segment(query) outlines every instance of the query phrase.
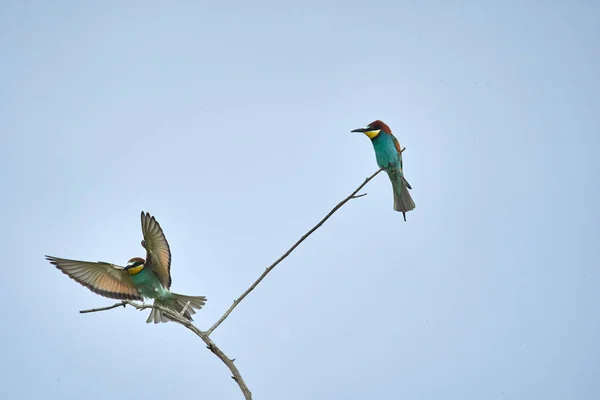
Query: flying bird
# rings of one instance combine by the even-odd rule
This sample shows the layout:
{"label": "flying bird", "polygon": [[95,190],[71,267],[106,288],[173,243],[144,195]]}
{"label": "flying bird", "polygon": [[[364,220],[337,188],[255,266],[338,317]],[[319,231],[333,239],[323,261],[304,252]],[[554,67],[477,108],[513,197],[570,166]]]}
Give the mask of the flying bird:
{"label": "flying bird", "polygon": [[363,128],[354,129],[350,132],[363,132],[371,141],[375,151],[378,166],[386,171],[392,183],[394,196],[394,210],[402,213],[405,222],[406,220],[406,212],[413,210],[415,208],[415,204],[408,190],[412,188],[405,178],[403,168],[402,153],[400,145],[397,139],[393,134],[389,126],[380,120],[375,120]]}
{"label": "flying bird", "polygon": [[[144,297],[154,299],[154,305],[159,305],[179,313],[187,319],[193,321],[191,315],[204,306],[207,299],[203,296],[187,296],[171,292],[170,288],[172,281],[170,272],[171,260],[170,248],[162,229],[156,219],[148,213],[141,212],[141,222],[143,238],[141,244],[146,250],[146,259],[137,257],[130,259],[125,267],[105,262],[92,262],[64,259],[50,256],[46,256],[47,260],[65,274],[95,293],[108,298],[123,300],[137,300],[142,301]],[[151,323],[167,322],[171,319],[157,308],[153,308],[146,322]]]}

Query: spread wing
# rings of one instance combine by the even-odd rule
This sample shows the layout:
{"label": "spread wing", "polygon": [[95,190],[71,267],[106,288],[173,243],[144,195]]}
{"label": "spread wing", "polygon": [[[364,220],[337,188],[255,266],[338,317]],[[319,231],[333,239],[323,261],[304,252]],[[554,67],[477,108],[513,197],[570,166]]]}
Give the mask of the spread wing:
{"label": "spread wing", "polygon": [[143,237],[142,245],[146,250],[147,254],[146,259],[146,266],[153,270],[165,288],[169,289],[172,281],[170,273],[171,257],[170,247],[160,226],[156,219],[148,213],[141,212],[141,221]]}
{"label": "spread wing", "polygon": [[63,259],[50,256],[46,256],[47,260],[72,279],[86,287],[95,293],[105,297],[123,300],[144,300],[134,285],[132,279],[122,267],[112,264],[104,262],[91,262]]}

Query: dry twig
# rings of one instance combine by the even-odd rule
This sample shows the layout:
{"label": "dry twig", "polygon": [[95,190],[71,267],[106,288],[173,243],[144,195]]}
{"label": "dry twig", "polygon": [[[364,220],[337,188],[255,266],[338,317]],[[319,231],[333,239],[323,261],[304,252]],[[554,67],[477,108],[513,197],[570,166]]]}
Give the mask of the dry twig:
{"label": "dry twig", "polygon": [[156,308],[160,309],[163,314],[173,321],[182,325],[191,331],[206,343],[208,349],[212,351],[230,370],[232,374],[232,379],[234,379],[240,388],[246,400],[252,400],[252,395],[235,364],[232,359],[228,358],[223,352],[210,338],[207,332],[199,330],[195,325],[180,314],[162,306],[158,305],[143,305],[130,301],[121,301],[111,306],[80,311],[80,313],[89,313],[109,310],[121,306],[129,305],[139,310]]}
{"label": "dry twig", "polygon": [[362,197],[366,195],[366,193],[359,195],[356,194],[383,169],[379,169],[369,177],[349,195],[335,206],[327,215],[305,234],[277,260],[268,267],[259,277],[239,298],[235,300],[231,306],[216,323],[208,329],[207,333],[210,334],[224,321],[235,308],[251,291],[255,289],[258,284],[282,261],[286,258],[307,238],[320,227],[339,209],[346,203],[352,199]]}
{"label": "dry twig", "polygon": [[363,197],[367,194],[357,194],[366,184],[382,171],[381,168],[371,175],[349,195],[335,206],[329,213],[307,232],[279,258],[269,266],[249,288],[238,298],[233,303],[231,307],[206,331],[202,331],[180,314],[159,305],[142,305],[129,301],[122,301],[110,306],[79,311],[82,313],[89,313],[109,310],[122,306],[129,305],[139,310],[158,308],[173,321],[182,325],[193,332],[202,340],[206,343],[208,349],[212,351],[230,370],[233,378],[241,389],[246,400],[252,400],[252,395],[236,366],[234,364],[234,360],[227,357],[210,338],[211,333],[224,321],[244,298],[280,263],[286,258],[305,240],[320,227],[338,210],[345,204],[352,199]]}

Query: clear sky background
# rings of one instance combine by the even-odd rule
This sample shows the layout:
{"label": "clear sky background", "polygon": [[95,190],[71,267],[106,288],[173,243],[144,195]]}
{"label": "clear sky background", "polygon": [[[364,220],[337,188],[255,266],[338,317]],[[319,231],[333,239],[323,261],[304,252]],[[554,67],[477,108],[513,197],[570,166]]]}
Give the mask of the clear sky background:
{"label": "clear sky background", "polygon": [[600,148],[600,6],[597,2],[469,1],[303,1],[256,1],[251,2],[65,1],[0,1],[0,168],[3,271],[0,382],[0,398],[90,399],[243,398],[225,366],[191,333],[177,324],[146,325],[147,314],[127,308],[80,316],[78,310],[113,304],[67,278],[45,260],[44,255],[125,264],[130,257],[143,256],[139,215],[143,209],[157,216],[172,247],[173,291],[209,297],[207,305],[196,317],[198,328],[207,329],[260,273],[338,202],[377,169],[372,146],[366,136],[348,132],[379,118],[388,123],[406,150],[403,164],[418,208],[407,214],[408,223],[394,209],[389,179],[381,174],[366,187],[367,196],[350,202],[285,261],[235,310],[212,338],[238,366],[256,399],[600,399],[600,309],[598,152]]}

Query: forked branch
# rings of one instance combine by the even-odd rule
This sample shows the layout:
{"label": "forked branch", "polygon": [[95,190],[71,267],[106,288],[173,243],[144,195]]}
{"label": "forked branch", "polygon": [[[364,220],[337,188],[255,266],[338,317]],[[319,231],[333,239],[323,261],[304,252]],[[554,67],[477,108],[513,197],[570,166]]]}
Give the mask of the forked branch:
{"label": "forked branch", "polygon": [[137,309],[142,310],[155,308],[160,309],[161,312],[174,322],[184,326],[198,336],[217,357],[228,367],[232,374],[232,378],[239,386],[246,400],[252,400],[252,395],[235,364],[233,360],[227,357],[219,347],[213,342],[208,333],[197,328],[192,322],[188,320],[179,313],[159,305],[143,305],[130,301],[121,301],[110,306],[79,311],[82,313],[87,313],[104,311],[119,307],[128,305]]}
{"label": "forked branch", "polygon": [[320,227],[337,211],[350,200],[362,197],[367,193],[357,194],[361,189],[378,174],[383,170],[381,168],[371,175],[349,195],[341,201],[323,218],[307,232],[280,257],[267,268],[252,285],[237,298],[225,313],[206,331],[201,331],[191,322],[178,313],[158,305],[142,305],[129,301],[122,301],[110,306],[79,311],[82,313],[89,313],[109,310],[122,306],[129,305],[139,310],[158,308],[173,321],[182,325],[193,332],[202,340],[206,343],[208,349],[212,351],[230,370],[234,379],[243,393],[246,400],[252,399],[252,395],[232,359],[227,357],[210,338],[211,333],[222,323],[248,294],[255,289],[262,280],[280,263],[286,258],[305,240]]}

